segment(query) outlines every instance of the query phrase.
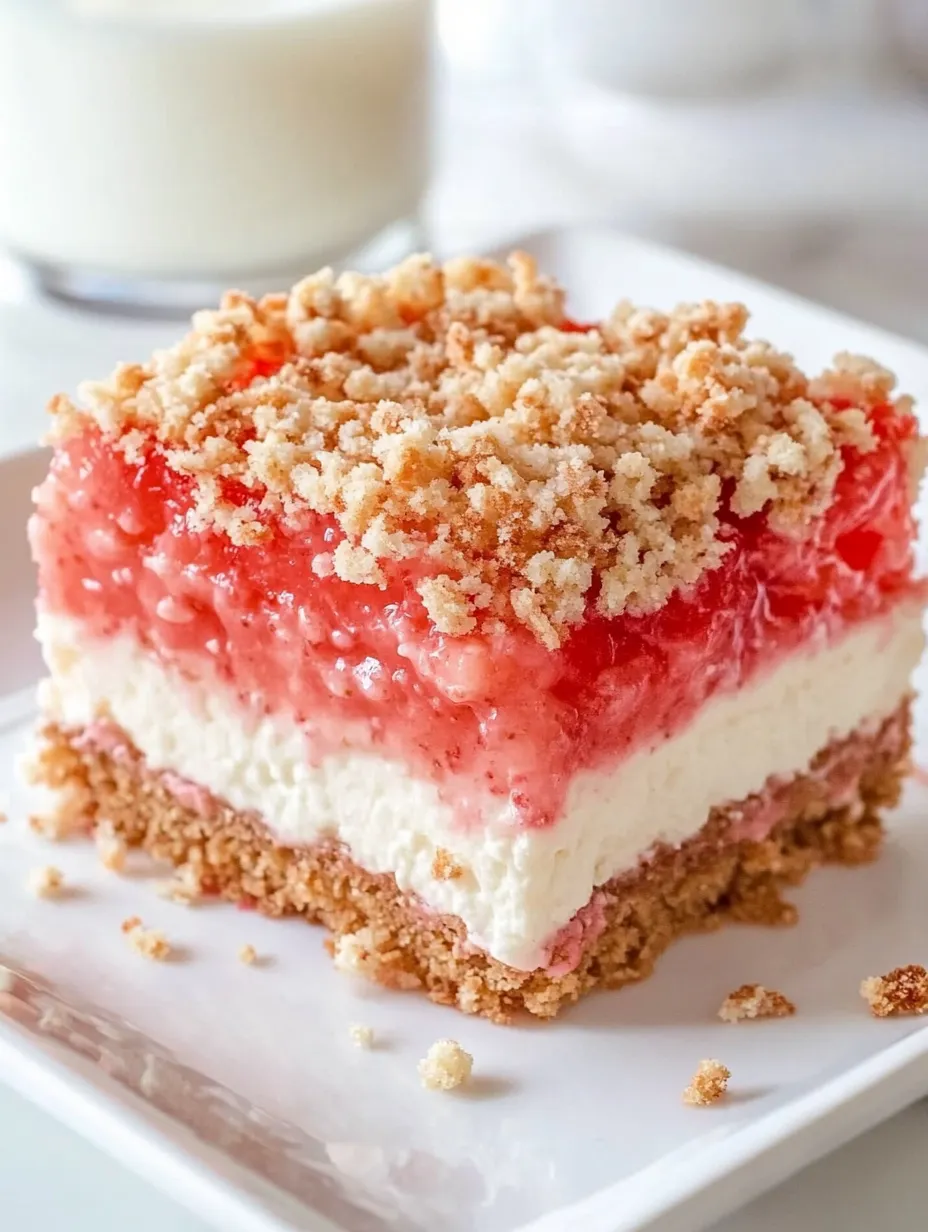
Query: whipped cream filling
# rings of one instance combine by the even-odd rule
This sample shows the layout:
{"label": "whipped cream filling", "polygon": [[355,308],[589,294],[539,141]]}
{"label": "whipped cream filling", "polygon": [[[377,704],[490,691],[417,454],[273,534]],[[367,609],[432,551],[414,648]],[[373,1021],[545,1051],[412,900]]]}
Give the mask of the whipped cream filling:
{"label": "whipped cream filling", "polygon": [[[514,828],[505,798],[480,828],[462,827],[432,781],[412,775],[403,763],[367,751],[346,749],[309,763],[302,728],[286,715],[263,716],[248,709],[226,683],[206,677],[194,682],[158,661],[126,634],[101,640],[88,634],[74,618],[42,612],[37,632],[51,676],[42,686],[40,701],[46,716],[68,727],[88,727],[104,714],[127,734],[153,769],[183,777],[241,810],[256,812],[279,840],[296,845],[328,837],[345,843],[355,861],[372,872],[392,872],[401,890],[415,892],[430,908],[462,918],[472,942],[503,962],[528,971],[545,964],[548,942],[588,902],[595,887],[631,868],[657,841],[676,845],[698,833],[712,807],[759,792],[771,777],[790,777],[805,770],[819,750],[867,722],[888,718],[904,697],[923,646],[921,608],[906,602],[888,616],[856,627],[836,643],[790,655],[738,691],[711,699],[681,733],[608,766],[576,773],[561,818],[545,829]],[[463,871],[445,881],[433,872],[441,850]]]}

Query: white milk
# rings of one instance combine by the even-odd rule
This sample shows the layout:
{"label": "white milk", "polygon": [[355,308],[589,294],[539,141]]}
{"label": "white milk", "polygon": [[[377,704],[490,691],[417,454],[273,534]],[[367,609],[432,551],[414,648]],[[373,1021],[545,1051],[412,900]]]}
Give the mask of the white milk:
{"label": "white milk", "polygon": [[29,0],[0,0],[0,243],[38,262],[116,275],[156,278],[249,274],[322,262],[358,247],[396,221],[414,216],[427,179],[430,0]]}

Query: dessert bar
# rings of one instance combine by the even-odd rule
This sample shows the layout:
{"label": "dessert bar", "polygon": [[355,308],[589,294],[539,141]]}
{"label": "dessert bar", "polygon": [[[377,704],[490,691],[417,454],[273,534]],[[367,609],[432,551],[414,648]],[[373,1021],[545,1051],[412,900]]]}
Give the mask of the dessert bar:
{"label": "dessert bar", "polygon": [[413,258],[380,277],[322,272],[260,302],[232,292],[173,348],[52,401],[54,456],[30,527],[40,582],[38,632],[47,663],[39,776],[60,791],[63,816],[174,861],[202,892],[327,925],[338,964],[500,1021],[523,1009],[547,1018],[588,990],[641,978],[675,935],[729,918],[788,923],[794,912],[780,892],[821,861],[865,862],[879,849],[881,809],[896,801],[909,747],[910,674],[922,651],[922,584],[913,577],[913,500],[923,456],[912,407],[877,363],[843,354],[815,378],[749,332],[743,306],[705,302],[659,312],[622,303],[595,324],[571,319],[559,288],[518,252],[507,262]]}

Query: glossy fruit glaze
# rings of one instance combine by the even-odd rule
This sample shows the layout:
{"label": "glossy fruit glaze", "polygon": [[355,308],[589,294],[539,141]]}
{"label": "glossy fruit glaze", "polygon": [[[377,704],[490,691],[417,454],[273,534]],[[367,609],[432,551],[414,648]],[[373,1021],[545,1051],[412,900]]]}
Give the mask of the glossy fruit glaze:
{"label": "glossy fruit glaze", "polygon": [[402,758],[414,773],[431,775],[464,822],[479,821],[487,795],[508,797],[514,824],[546,825],[558,817],[571,774],[579,767],[615,762],[631,750],[681,728],[714,691],[734,688],[797,646],[834,638],[849,624],[885,610],[912,588],[912,523],[902,439],[914,434],[914,421],[880,407],[872,414],[880,446],[868,455],[848,450],[834,505],[802,542],[773,534],[762,519],[725,518],[733,546],[722,566],[648,616],[587,620],[557,652],[546,651],[520,627],[500,636],[449,638],[432,629],[408,575],[395,577],[385,591],[315,576],[310,561],[339,538],[335,526],[312,514],[299,526],[274,522],[264,543],[235,548],[222,533],[189,529],[190,481],[170,470],[155,451],[131,466],[92,430],[61,445],[38,495],[32,534],[44,609],[77,617],[98,637],[126,630],[159,658],[194,679],[218,675],[237,689],[245,704],[295,716],[305,727],[311,759],[348,744]]}

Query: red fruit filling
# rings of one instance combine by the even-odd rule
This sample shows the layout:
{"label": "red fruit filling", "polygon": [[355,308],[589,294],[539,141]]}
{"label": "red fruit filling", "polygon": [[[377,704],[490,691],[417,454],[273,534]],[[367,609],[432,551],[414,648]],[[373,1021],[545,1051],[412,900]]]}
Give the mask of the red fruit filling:
{"label": "red fruit filling", "polygon": [[650,615],[607,620],[593,615],[555,652],[546,651],[520,626],[495,637],[447,637],[432,628],[409,576],[395,576],[385,591],[313,574],[312,557],[331,549],[341,533],[326,519],[308,514],[300,527],[275,521],[262,544],[236,548],[221,532],[190,529],[191,481],[170,470],[155,452],[130,465],[92,430],[61,445],[38,495],[32,534],[44,609],[76,617],[96,636],[127,632],[159,658],[192,678],[217,675],[236,689],[245,704],[291,715],[305,725],[310,758],[346,744],[401,758],[415,774],[431,776],[463,820],[479,819],[489,797],[508,797],[516,822],[534,826],[549,824],[560,814],[569,780],[577,768],[615,761],[632,750],[681,728],[715,690],[734,688],[799,645],[836,637],[850,624],[885,611],[912,588],[912,521],[902,440],[915,433],[914,419],[879,407],[870,415],[880,443],[869,455],[848,449],[833,505],[802,541],[774,534],[761,516],[745,520],[724,514],[732,547],[723,564]]}

